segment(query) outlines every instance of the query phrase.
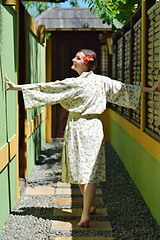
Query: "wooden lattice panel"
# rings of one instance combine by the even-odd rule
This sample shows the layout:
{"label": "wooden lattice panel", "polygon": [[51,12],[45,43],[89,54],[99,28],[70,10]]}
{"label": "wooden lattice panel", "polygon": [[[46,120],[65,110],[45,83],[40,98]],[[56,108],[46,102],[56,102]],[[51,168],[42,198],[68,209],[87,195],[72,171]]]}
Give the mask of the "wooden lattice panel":
{"label": "wooden lattice panel", "polygon": [[[122,75],[123,59],[123,38],[121,37],[117,42],[117,80],[122,82],[123,78],[122,80]],[[121,112],[121,108],[120,106],[116,106],[116,109],[120,112]]]}
{"label": "wooden lattice panel", "polygon": [[[142,30],[142,21],[141,19],[134,25],[133,30],[134,28],[134,40],[133,38],[134,43],[133,60],[133,85],[136,85],[141,86],[141,54]],[[141,105],[139,102],[139,106],[137,110],[134,110],[133,109],[131,118],[139,124],[140,124],[141,118]]]}
{"label": "wooden lattice panel", "polygon": [[[148,39],[149,42],[148,47],[148,56],[149,54],[148,61],[148,85],[151,87],[155,85],[160,78],[160,2],[159,2],[152,6],[153,7],[148,10],[148,14],[150,25],[149,24]],[[157,135],[159,136],[160,134],[160,93],[156,92],[158,93],[152,93],[148,94],[147,103],[147,128],[149,129]]]}
{"label": "wooden lattice panel", "polygon": [[131,30],[130,30],[124,34],[125,47],[124,50],[124,60],[125,58],[124,63],[124,83],[130,83],[130,60],[131,60],[130,58],[131,54],[130,56],[131,40]]}
{"label": "wooden lattice panel", "polygon": [[[130,55],[131,47],[131,30],[130,30],[124,34],[124,83],[126,83],[130,84],[130,73],[131,57],[131,53]],[[123,113],[127,116],[129,116],[129,110],[128,108],[124,108],[123,111]]]}
{"label": "wooden lattice panel", "polygon": [[123,49],[122,51],[123,47],[123,39],[122,37],[118,40],[117,45],[117,80],[122,82],[122,63],[123,65],[122,53]]}
{"label": "wooden lattice panel", "polygon": [[[112,79],[116,80],[116,45],[114,45],[114,51],[112,55]],[[111,106],[115,111],[115,104],[111,104]]]}
{"label": "wooden lattice panel", "polygon": [[101,74],[105,76],[108,76],[108,50],[107,43],[106,45],[102,45],[101,48]]}
{"label": "wooden lattice panel", "polygon": [[112,79],[116,79],[116,52],[114,49],[114,52],[112,56]]}

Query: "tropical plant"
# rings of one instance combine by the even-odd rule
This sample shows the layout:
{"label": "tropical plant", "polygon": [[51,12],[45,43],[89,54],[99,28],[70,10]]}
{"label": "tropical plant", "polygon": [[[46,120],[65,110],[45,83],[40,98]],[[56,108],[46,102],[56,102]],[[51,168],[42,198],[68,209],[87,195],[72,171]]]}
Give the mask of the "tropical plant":
{"label": "tropical plant", "polygon": [[[52,6],[53,7],[59,8],[60,6],[60,4],[55,2],[40,2],[30,1],[26,1],[26,2],[25,6],[28,11],[29,11],[30,15],[34,18],[41,14],[42,12],[46,10],[50,7]],[[78,0],[71,0],[69,1],[71,6],[72,7],[79,7],[78,2]]]}
{"label": "tropical plant", "polygon": [[137,9],[140,5],[141,4],[141,0],[83,0],[84,2],[89,4],[90,10],[103,20],[103,23],[111,24],[114,30],[120,27],[120,23],[124,24],[132,15]]}
{"label": "tropical plant", "polygon": [[60,7],[58,3],[54,3],[38,2],[30,1],[26,1],[25,6],[25,7],[33,18],[37,17],[39,15],[44,11],[48,9],[48,8],[52,6],[55,7]]}

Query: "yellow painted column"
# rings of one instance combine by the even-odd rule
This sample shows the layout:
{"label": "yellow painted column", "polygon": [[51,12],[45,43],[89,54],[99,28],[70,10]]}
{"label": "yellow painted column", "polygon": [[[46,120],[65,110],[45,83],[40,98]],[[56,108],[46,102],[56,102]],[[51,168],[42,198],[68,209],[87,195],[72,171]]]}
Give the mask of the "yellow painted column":
{"label": "yellow painted column", "polygon": [[[141,74],[141,86],[144,87],[146,83],[146,0],[142,0],[142,50],[141,67],[142,67]],[[143,131],[145,127],[145,93],[142,92],[141,99],[141,131]]]}
{"label": "yellow painted column", "polygon": [[[25,168],[24,172],[25,177],[27,177],[28,171],[28,112],[29,111],[25,110],[25,114],[24,129],[24,152],[25,150],[24,154]],[[25,65],[26,71],[25,70],[26,76],[25,78],[26,80],[27,81],[28,77],[28,29],[30,17],[29,19],[28,14],[26,11],[26,20],[25,18],[26,24],[25,34],[26,38],[25,46],[26,56],[26,61],[25,59],[26,67]],[[25,82],[27,83],[28,83],[28,82]]]}
{"label": "yellow painted column", "polygon": [[[52,43],[51,39],[49,39],[47,40],[46,55],[46,76],[47,82],[51,82],[51,76],[52,60]],[[47,106],[46,123],[46,141],[47,143],[51,143],[52,139],[51,133],[52,131],[52,106]]]}

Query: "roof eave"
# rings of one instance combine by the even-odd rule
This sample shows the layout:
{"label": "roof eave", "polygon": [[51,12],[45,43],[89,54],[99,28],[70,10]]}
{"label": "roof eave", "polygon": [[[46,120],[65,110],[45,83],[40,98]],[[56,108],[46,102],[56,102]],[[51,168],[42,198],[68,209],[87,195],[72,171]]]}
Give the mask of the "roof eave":
{"label": "roof eave", "polygon": [[58,31],[112,31],[112,28],[46,28],[45,31],[49,32]]}

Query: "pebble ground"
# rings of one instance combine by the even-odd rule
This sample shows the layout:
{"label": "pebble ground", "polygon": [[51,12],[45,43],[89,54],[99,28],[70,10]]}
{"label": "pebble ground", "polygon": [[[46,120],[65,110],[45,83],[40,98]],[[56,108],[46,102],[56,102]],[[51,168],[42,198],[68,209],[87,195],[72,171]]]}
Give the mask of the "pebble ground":
{"label": "pebble ground", "polygon": [[[83,236],[85,240],[87,236],[104,236],[102,237],[112,236],[120,240],[160,240],[160,228],[155,221],[141,196],[129,176],[114,149],[108,144],[106,146],[106,165],[107,183],[101,183],[103,201],[108,213],[108,216],[99,218],[94,217],[94,220],[101,221],[105,220],[110,221],[113,231],[108,233],[104,231],[102,232],[89,231],[84,232],[76,231],[69,232],[69,231],[52,230],[52,221],[57,219],[63,221],[65,217],[53,217],[53,196],[28,196],[24,195],[25,189],[21,188],[21,195],[19,200],[14,207],[9,217],[0,234],[0,240],[15,240],[13,239],[22,240],[49,240],[53,239],[53,236],[68,236],[72,234],[72,236]],[[39,186],[47,186],[56,187],[57,181],[60,181],[59,176],[59,168],[61,156],[62,144],[63,140],[59,139],[51,144],[46,144],[41,152],[34,168],[29,178],[26,183],[26,187]],[[76,217],[70,217],[70,220],[80,220]]]}

